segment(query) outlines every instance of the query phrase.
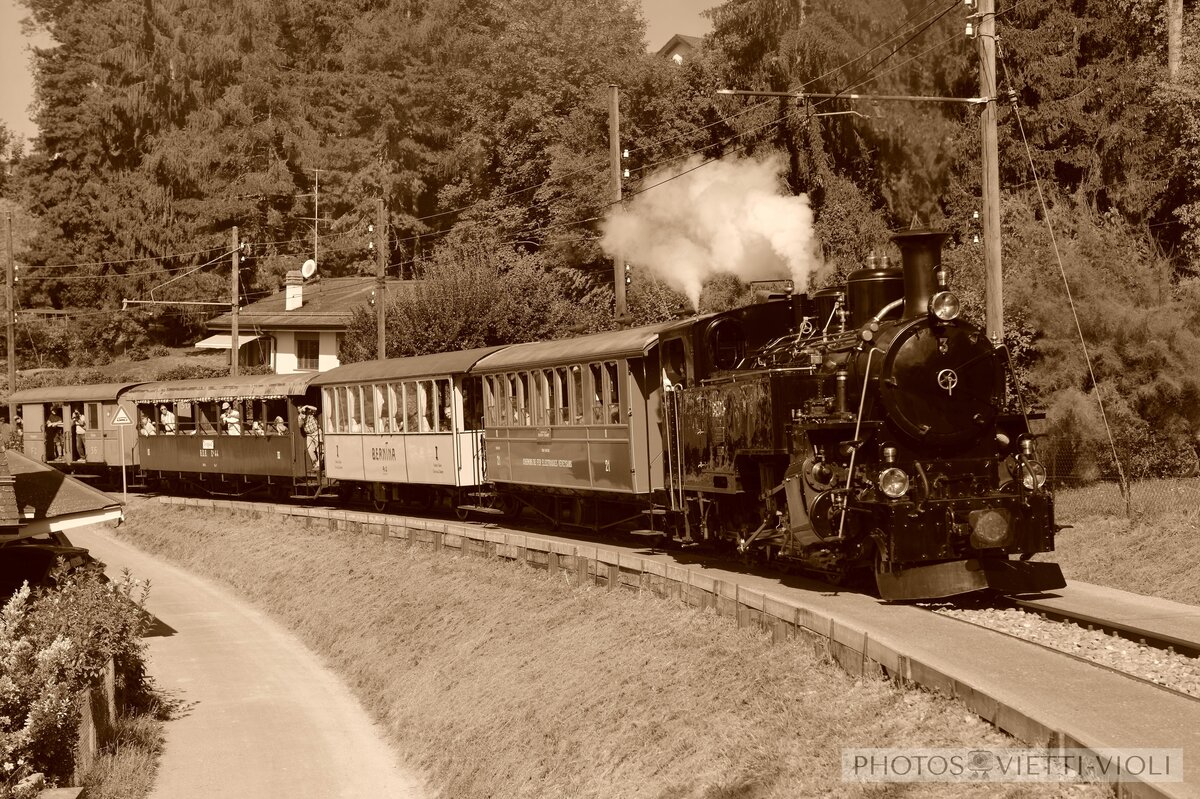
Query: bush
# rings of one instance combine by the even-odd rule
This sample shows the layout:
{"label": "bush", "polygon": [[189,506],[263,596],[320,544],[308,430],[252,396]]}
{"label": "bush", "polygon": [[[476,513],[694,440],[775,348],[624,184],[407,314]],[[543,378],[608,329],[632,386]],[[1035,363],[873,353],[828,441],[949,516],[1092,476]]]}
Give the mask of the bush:
{"label": "bush", "polygon": [[0,611],[0,799],[20,798],[34,795],[42,781],[52,784],[68,781],[72,776],[79,719],[76,699],[81,691],[97,683],[109,659],[115,661],[119,684],[127,688],[142,681],[144,668],[142,634],[145,616],[143,609],[149,585],[136,583],[127,573],[120,582],[108,582],[99,569],[85,569],[70,574],[61,563],[53,574],[55,588],[32,590],[26,585],[16,592]]}

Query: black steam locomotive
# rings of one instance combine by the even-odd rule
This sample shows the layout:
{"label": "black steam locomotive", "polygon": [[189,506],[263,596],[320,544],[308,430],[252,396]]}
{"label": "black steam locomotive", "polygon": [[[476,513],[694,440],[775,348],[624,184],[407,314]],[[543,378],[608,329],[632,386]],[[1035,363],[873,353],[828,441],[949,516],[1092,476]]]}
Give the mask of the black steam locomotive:
{"label": "black steam locomotive", "polygon": [[716,360],[666,393],[673,478],[668,513],[687,539],[731,538],[740,551],[798,564],[836,581],[866,569],[873,570],[880,595],[890,600],[941,597],[982,589],[1025,594],[1064,586],[1058,564],[1029,560],[1036,553],[1052,551],[1056,529],[1052,500],[1025,413],[1007,410],[1007,357],[979,328],[959,318],[959,300],[947,288],[941,258],[942,232],[910,231],[895,236],[904,268],[874,265],[851,274],[845,286],[789,300],[792,329],[743,354],[731,368],[721,368],[722,339],[744,341],[746,321],[720,318],[715,326],[693,330],[695,350],[706,349]]}

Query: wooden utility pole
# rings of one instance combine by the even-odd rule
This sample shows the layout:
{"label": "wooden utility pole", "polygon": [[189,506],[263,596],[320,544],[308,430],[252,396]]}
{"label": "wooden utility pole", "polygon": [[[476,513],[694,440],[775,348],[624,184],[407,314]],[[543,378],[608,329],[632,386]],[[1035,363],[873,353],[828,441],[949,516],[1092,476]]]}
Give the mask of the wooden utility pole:
{"label": "wooden utility pole", "polygon": [[995,11],[995,0],[979,0],[979,23],[977,40],[980,62],[980,95],[984,102],[981,117],[981,136],[983,168],[982,184],[983,204],[982,224],[985,262],[986,334],[993,344],[999,344],[1003,339],[1003,309],[1001,243],[1001,215],[998,158]]}
{"label": "wooden utility pole", "polygon": [[376,288],[377,348],[377,357],[381,359],[386,358],[386,269],[388,257],[388,239],[386,225],[387,221],[384,200],[381,198],[376,200],[375,245],[377,263]]}
{"label": "wooden utility pole", "polygon": [[[609,84],[609,120],[611,196],[614,212],[622,199],[622,178],[621,155],[619,136],[619,89],[617,85]],[[623,256],[619,253],[613,256],[613,272],[615,299],[615,316],[619,322],[624,321],[627,316],[626,291]]]}
{"label": "wooden utility pole", "polygon": [[1168,78],[1171,82],[1176,81],[1181,64],[1183,39],[1183,0],[1167,0],[1168,57]]}
{"label": "wooden utility pole", "polygon": [[239,374],[239,316],[239,238],[238,229],[235,225],[232,229],[231,246],[232,253],[231,272],[231,339],[230,346],[231,358],[230,375],[236,378]]}
{"label": "wooden utility pole", "polygon": [[[15,318],[14,288],[15,278],[15,258],[13,245],[12,224],[12,214],[7,213],[7,243],[8,255],[6,285],[7,289],[7,300],[6,305],[7,315],[6,326],[7,348],[7,368],[8,392],[10,397],[16,390]],[[16,404],[10,400],[8,407],[10,425],[15,425],[16,415]]]}

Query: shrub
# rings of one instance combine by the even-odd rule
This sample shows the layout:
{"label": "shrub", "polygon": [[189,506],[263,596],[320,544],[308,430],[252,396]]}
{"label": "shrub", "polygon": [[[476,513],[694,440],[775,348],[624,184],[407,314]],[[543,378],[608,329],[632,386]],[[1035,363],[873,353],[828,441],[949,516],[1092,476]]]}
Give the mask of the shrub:
{"label": "shrub", "polygon": [[128,572],[120,582],[109,582],[97,568],[68,573],[62,563],[53,573],[54,587],[31,591],[27,585],[18,590],[0,610],[0,799],[21,798],[34,794],[43,779],[51,784],[69,780],[74,768],[74,746],[78,733],[78,692],[96,684],[110,658],[115,662],[119,684],[126,688],[143,680],[143,646],[140,639],[145,617],[143,609],[149,585],[133,581]]}

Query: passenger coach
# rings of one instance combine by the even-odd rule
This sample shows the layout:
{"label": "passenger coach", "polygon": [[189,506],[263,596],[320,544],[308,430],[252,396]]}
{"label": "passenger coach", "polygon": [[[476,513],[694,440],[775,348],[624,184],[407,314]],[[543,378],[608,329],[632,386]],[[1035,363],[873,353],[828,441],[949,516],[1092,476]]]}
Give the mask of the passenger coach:
{"label": "passenger coach", "polygon": [[147,484],[170,491],[196,488],[214,493],[241,494],[264,490],[280,498],[295,494],[316,495],[325,485],[318,463],[308,457],[298,410],[304,406],[317,407],[317,391],[308,387],[316,374],[278,374],[149,383],[132,388],[122,398],[136,407],[137,451]]}
{"label": "passenger coach", "polygon": [[467,371],[481,358],[498,351],[500,346],[400,359],[377,360],[344,365],[319,375],[311,384],[321,389],[326,477],[338,482],[343,494],[357,494],[382,510],[392,503],[423,508],[438,504],[455,509],[460,516],[466,516],[466,505],[478,505],[476,496],[485,480],[482,446],[482,404],[479,380],[467,377]]}
{"label": "passenger coach", "polygon": [[[122,430],[112,423],[120,407],[129,419],[134,418],[134,405],[123,398],[122,393],[139,383],[110,383],[102,384],[33,388],[14,392],[9,400],[18,406],[23,428],[23,452],[29,457],[76,475],[92,475],[105,480],[120,480],[119,470],[123,464],[135,473],[138,462],[136,436],[131,425]],[[79,444],[71,419],[76,411],[82,415],[85,427],[83,448]]]}
{"label": "passenger coach", "polygon": [[564,340],[513,345],[480,359],[470,372],[482,379],[487,449],[487,477],[501,492],[553,522],[605,527],[630,520],[629,497],[664,489],[663,444],[660,430],[661,384],[656,347],[660,333],[680,327],[681,323],[667,323]]}

